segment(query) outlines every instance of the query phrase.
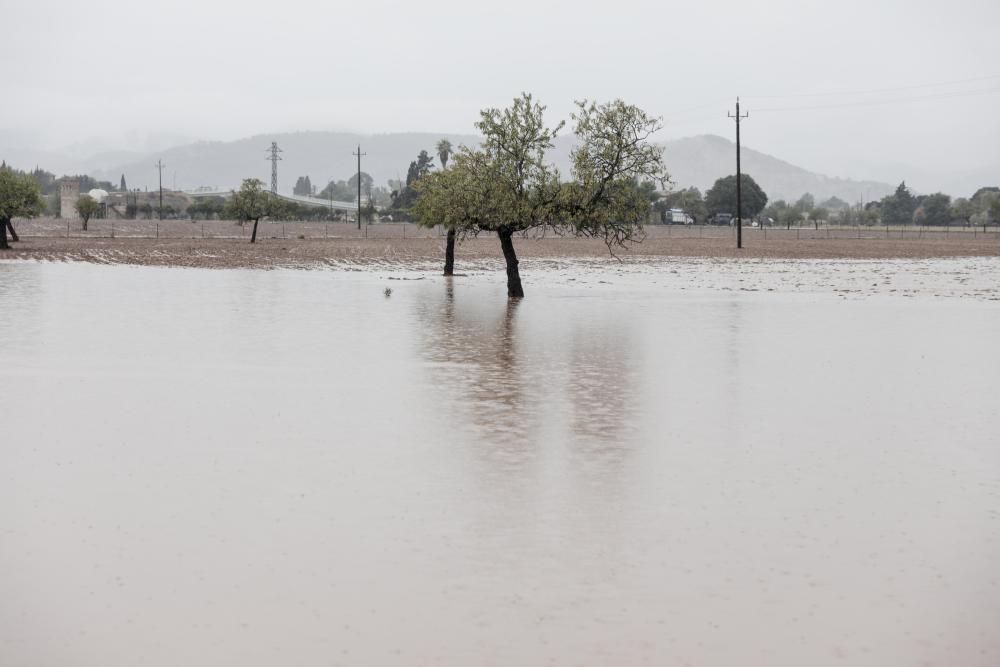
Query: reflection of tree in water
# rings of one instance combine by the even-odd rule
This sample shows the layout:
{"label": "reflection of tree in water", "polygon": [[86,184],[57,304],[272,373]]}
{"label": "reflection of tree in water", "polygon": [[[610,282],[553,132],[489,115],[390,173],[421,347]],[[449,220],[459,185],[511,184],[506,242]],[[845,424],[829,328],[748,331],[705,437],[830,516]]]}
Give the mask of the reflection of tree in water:
{"label": "reflection of tree in water", "polygon": [[633,394],[634,370],[631,366],[631,350],[629,345],[620,339],[606,335],[598,336],[577,337],[571,349],[568,390],[573,409],[572,422],[573,431],[578,437],[601,441],[612,441],[617,439],[636,414],[635,398]]}
{"label": "reflection of tree in water", "polygon": [[0,302],[5,313],[0,319],[0,333],[5,345],[5,352],[13,357],[37,345],[44,332],[42,313],[45,307],[42,288],[44,267],[19,263],[4,264],[0,263]]}
{"label": "reflection of tree in water", "polygon": [[[577,324],[554,310],[539,311],[516,300],[488,301],[471,289],[455,295],[448,282],[443,291],[425,291],[416,311],[422,338],[420,348],[429,373],[429,385],[439,399],[442,423],[464,436],[473,460],[470,482],[459,497],[470,509],[481,557],[490,564],[499,556],[509,560],[502,568],[529,567],[536,558],[562,559],[568,544],[594,562],[592,577],[605,576],[603,562],[622,547],[621,527],[627,523],[629,478],[637,469],[628,465],[634,450],[631,425],[638,409],[635,398],[636,362],[626,329],[615,322]],[[577,314],[579,302],[569,302]]]}
{"label": "reflection of tree in water", "polygon": [[[492,304],[484,300],[457,301],[450,279],[442,293],[426,293],[428,298],[417,308],[424,340],[420,348],[426,359],[431,362],[432,386],[441,387],[442,409],[454,412],[448,422],[471,430],[474,438],[506,445],[494,455],[519,461],[535,452],[527,448],[531,440],[543,439],[543,430],[559,429],[573,451],[598,466],[601,459],[622,455],[623,441],[637,420],[634,355],[626,330],[614,323],[576,328],[566,322],[564,327],[549,330],[547,340],[518,340],[519,330],[526,330],[524,322],[519,328],[517,318],[518,300]],[[568,338],[568,346],[559,341]]]}
{"label": "reflection of tree in water", "polygon": [[[579,481],[587,479],[602,486],[610,482],[615,488],[622,478],[622,469],[632,450],[630,438],[640,418],[635,393],[636,370],[633,364],[633,350],[624,331],[616,329],[582,333],[575,337],[569,351],[567,390],[570,407],[569,424],[572,435],[572,454],[583,477]],[[609,489],[601,496],[607,500]]]}
{"label": "reflection of tree in water", "polygon": [[432,364],[433,385],[447,388],[440,392],[444,400],[443,410],[457,413],[448,422],[470,428],[484,440],[505,445],[495,453],[506,459],[506,463],[515,465],[525,457],[529,431],[537,415],[524,401],[523,378],[516,351],[516,315],[520,300],[508,300],[496,303],[497,311],[483,315],[472,307],[456,303],[452,281],[448,278],[441,300],[432,299],[420,306],[418,312],[426,339],[420,349]]}

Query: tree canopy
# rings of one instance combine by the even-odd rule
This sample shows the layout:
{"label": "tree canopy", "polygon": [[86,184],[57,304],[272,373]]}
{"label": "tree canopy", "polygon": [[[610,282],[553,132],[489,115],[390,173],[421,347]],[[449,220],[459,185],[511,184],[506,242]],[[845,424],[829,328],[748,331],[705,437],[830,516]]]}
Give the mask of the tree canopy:
{"label": "tree canopy", "polygon": [[0,248],[8,248],[7,231],[9,227],[14,234],[12,219],[16,217],[30,218],[38,215],[44,210],[44,203],[40,195],[40,190],[36,181],[32,176],[16,172],[6,166],[0,169]]}
{"label": "tree canopy", "polygon": [[936,226],[948,225],[951,221],[952,217],[950,208],[951,200],[950,196],[942,193],[935,193],[923,197],[917,210],[922,212],[922,216],[923,220],[920,224]]}
{"label": "tree canopy", "polygon": [[917,206],[917,202],[903,181],[899,185],[894,193],[883,198],[880,203],[881,218],[883,223],[887,225],[895,225],[910,224],[913,220],[913,216]]}
{"label": "tree canopy", "polygon": [[255,243],[256,239],[259,220],[266,216],[279,215],[284,209],[284,202],[264,190],[264,183],[259,179],[254,178],[243,180],[239,191],[234,192],[226,204],[225,215],[241,222],[254,221],[250,243]]}
{"label": "tree canopy", "polygon": [[447,164],[450,157],[454,151],[452,144],[448,139],[443,138],[437,143],[436,147],[437,155],[441,163],[442,170],[443,169],[447,168]]}
{"label": "tree canopy", "polygon": [[[710,215],[721,213],[728,213],[735,217],[737,213],[736,178],[734,174],[717,180],[713,186],[705,195],[706,206]],[[745,219],[754,217],[761,213],[767,205],[768,197],[755,181],[749,174],[741,174],[741,188],[742,212]]]}
{"label": "tree canopy", "polygon": [[485,138],[481,147],[475,150],[462,146],[454,155],[452,168],[426,174],[414,184],[419,195],[413,209],[422,223],[452,226],[463,236],[487,231],[498,235],[507,266],[508,296],[523,297],[513,234],[548,225],[559,232],[602,238],[611,249],[639,238],[650,209],[650,198],[639,184],[644,181],[667,181],[660,148],[649,143],[650,136],[660,128],[660,121],[619,100],[601,105],[585,101],[577,103],[577,112],[572,115],[578,143],[572,154],[572,178],[564,183],[545,157],[564,121],[548,127],[544,119],[545,108],[525,92],[505,109],[490,108],[481,111],[476,127]]}
{"label": "tree canopy", "polygon": [[301,196],[310,196],[314,194],[315,189],[311,182],[310,178],[307,174],[306,176],[299,176],[293,188],[293,194]]}
{"label": "tree canopy", "polygon": [[434,167],[433,160],[426,150],[421,150],[415,161],[411,162],[407,172],[406,185],[411,187],[418,180],[429,173]]}
{"label": "tree canopy", "polygon": [[353,179],[354,185],[353,189],[350,184],[344,180],[334,181],[330,181],[327,185],[316,197],[326,199],[333,199],[338,201],[353,202],[357,199],[357,180]]}
{"label": "tree canopy", "polygon": [[83,223],[83,229],[87,231],[89,219],[100,211],[100,204],[88,194],[83,194],[76,200],[75,208]]}

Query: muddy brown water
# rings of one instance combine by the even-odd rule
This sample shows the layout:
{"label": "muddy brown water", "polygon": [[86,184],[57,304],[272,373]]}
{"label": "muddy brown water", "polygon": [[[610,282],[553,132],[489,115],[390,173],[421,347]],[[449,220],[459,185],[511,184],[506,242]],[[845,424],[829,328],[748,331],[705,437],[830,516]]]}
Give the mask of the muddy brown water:
{"label": "muddy brown water", "polygon": [[[696,264],[666,281],[570,262],[525,273],[528,299],[509,304],[500,277],[487,271],[446,281],[429,271],[221,271],[65,264],[0,263],[0,664],[50,666],[181,665],[997,665],[1000,653],[1000,309],[986,288],[964,290],[968,261],[937,266],[881,263],[879,273],[911,286],[907,296],[858,290],[845,299],[818,282],[802,291],[786,290],[795,264],[725,280],[717,263]],[[832,270],[867,286],[874,267],[846,262]]]}

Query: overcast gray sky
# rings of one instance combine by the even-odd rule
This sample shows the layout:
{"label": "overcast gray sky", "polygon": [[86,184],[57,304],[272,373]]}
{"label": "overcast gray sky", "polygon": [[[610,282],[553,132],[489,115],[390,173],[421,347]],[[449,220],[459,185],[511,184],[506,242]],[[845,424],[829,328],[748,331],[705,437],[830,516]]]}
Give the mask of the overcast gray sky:
{"label": "overcast gray sky", "polygon": [[269,3],[229,0],[38,2],[0,0],[5,35],[0,45],[3,68],[0,128],[26,142],[44,142],[51,148],[95,136],[121,137],[167,132],[202,139],[231,139],[267,131],[318,130],[471,132],[480,107],[504,105],[521,90],[532,92],[550,107],[553,121],[568,114],[574,99],[620,97],[666,118],[663,139],[705,133],[733,135],[726,113],[739,94],[751,115],[744,127],[745,144],[804,167],[832,175],[889,178],[893,169],[961,170],[1000,164],[1000,3],[995,0],[842,0],[838,2],[804,0],[671,2],[667,1],[561,2],[518,0],[487,4],[469,0],[383,1],[277,0]]}

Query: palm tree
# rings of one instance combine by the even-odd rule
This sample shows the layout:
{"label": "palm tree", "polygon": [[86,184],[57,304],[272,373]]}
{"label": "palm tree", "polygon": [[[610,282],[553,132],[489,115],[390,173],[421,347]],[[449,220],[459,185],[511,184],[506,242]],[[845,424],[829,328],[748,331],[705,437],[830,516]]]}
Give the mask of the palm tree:
{"label": "palm tree", "polygon": [[436,144],[436,149],[441,162],[442,169],[447,168],[447,163],[450,156],[453,152],[453,148],[451,142],[446,139],[442,139]]}
{"label": "palm tree", "polygon": [[[444,270],[444,275],[449,276],[453,275],[454,263],[454,252],[456,232],[454,227],[449,227],[447,232],[446,247],[446,256]],[[442,169],[446,169],[448,160],[453,151],[452,143],[443,137],[436,145],[437,153],[440,160]]]}

